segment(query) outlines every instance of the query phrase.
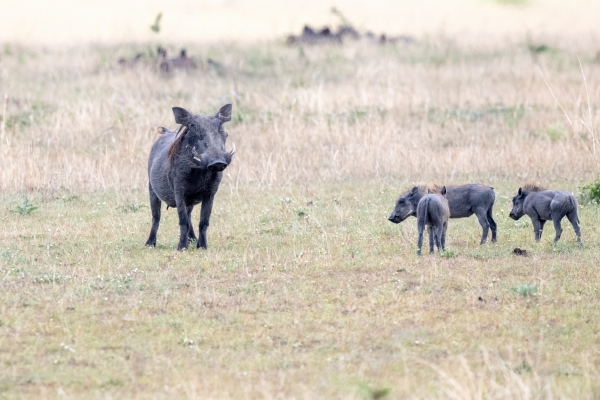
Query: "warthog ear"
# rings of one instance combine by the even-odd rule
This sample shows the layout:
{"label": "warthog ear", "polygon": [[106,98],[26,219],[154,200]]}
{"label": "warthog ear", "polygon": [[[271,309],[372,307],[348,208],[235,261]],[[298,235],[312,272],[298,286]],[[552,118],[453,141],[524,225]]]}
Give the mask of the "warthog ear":
{"label": "warthog ear", "polygon": [[217,112],[216,116],[220,119],[222,123],[227,122],[231,120],[232,105],[230,104],[226,104]]}
{"label": "warthog ear", "polygon": [[415,195],[418,194],[418,188],[416,185],[411,191],[411,195]]}
{"label": "warthog ear", "polygon": [[522,194],[522,188],[519,188],[518,192],[518,196],[521,196]]}
{"label": "warthog ear", "polygon": [[188,111],[183,108],[179,107],[173,107],[172,110],[174,114],[176,123],[184,125],[192,118],[192,116]]}
{"label": "warthog ear", "polygon": [[441,190],[441,194],[444,196],[445,196],[447,191],[445,186],[443,186]]}

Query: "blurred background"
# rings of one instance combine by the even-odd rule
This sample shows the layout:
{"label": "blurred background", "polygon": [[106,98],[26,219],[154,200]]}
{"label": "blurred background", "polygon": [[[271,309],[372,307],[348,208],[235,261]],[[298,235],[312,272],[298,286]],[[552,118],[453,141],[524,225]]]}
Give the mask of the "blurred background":
{"label": "blurred background", "polygon": [[148,27],[159,12],[163,13],[161,27],[164,40],[204,42],[274,40],[299,30],[306,23],[317,25],[332,24],[338,20],[329,11],[336,6],[359,29],[421,36],[444,35],[472,41],[505,37],[519,38],[526,34],[571,35],[598,35],[598,16],[600,12],[600,2],[592,0],[427,0],[415,1],[385,0],[373,1],[347,0],[343,1],[271,0],[207,0],[191,1],[129,0],[82,1],[70,0],[38,1],[31,0],[3,0],[0,16],[0,42],[17,42],[25,44],[66,45],[89,43],[143,42],[154,37]]}

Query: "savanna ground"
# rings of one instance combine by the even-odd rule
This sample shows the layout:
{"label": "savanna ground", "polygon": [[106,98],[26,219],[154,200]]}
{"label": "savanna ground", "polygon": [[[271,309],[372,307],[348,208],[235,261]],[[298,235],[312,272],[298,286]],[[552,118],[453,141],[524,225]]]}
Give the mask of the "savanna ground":
{"label": "savanna ground", "polygon": [[[551,35],[468,44],[453,36],[424,36],[411,45],[377,46],[364,42],[322,47],[286,47],[282,41],[183,43],[200,64],[198,70],[161,74],[150,60],[132,68],[120,68],[115,60],[142,52],[150,56],[158,42],[52,47],[6,42],[0,56],[0,91],[8,95],[2,109],[4,127],[0,132],[0,396],[10,398],[474,398],[600,398],[599,208],[588,200],[582,188],[600,173],[600,137],[596,131],[600,93],[598,44],[592,37]],[[234,104],[234,119],[225,127],[238,150],[218,192],[208,234],[209,249],[177,252],[178,222],[175,210],[164,211],[156,249],[143,247],[151,226],[147,194],[146,159],[158,126],[176,127],[170,109],[177,105],[198,113],[214,113],[228,101]],[[479,182],[495,186],[499,242],[479,246],[480,228],[475,218],[450,221],[446,254],[416,257],[416,220],[395,225],[386,221],[398,194],[417,182],[451,184]],[[541,244],[536,244],[528,217],[516,222],[507,217],[518,186],[533,181],[574,192],[579,200],[584,248],[577,248],[573,231],[565,219],[562,241],[553,245],[554,228],[548,223]],[[527,249],[527,258],[513,255],[514,247]],[[166,44],[173,54],[181,43]]]}

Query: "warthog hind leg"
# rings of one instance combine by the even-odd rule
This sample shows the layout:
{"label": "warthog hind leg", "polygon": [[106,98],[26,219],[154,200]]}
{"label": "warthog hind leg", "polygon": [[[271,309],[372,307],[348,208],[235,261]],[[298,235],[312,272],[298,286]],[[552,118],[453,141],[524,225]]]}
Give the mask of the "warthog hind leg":
{"label": "warthog hind leg", "polygon": [[157,231],[160,223],[161,215],[161,201],[155,193],[150,184],[149,185],[149,192],[150,202],[152,217],[152,225],[149,237],[146,243],[146,246],[156,247],[156,241]]}
{"label": "warthog hind leg", "polygon": [[482,228],[482,234],[480,244],[482,244],[486,243],[489,229],[490,225],[488,221],[488,217],[486,211],[481,209],[477,209],[476,212],[477,217]]}
{"label": "warthog hind leg", "polygon": [[567,217],[571,223],[577,237],[577,240],[580,246],[582,245],[581,238],[581,234],[579,224],[579,222],[576,210],[574,210],[567,214]]}
{"label": "warthog hind leg", "polygon": [[442,228],[440,227],[435,227],[434,230],[434,236],[435,244],[438,250],[438,252],[441,252],[442,231]]}
{"label": "warthog hind leg", "polygon": [[432,254],[434,253],[434,242],[436,238],[437,240],[435,229],[432,225],[427,228],[428,229],[429,245],[429,253]]}
{"label": "warthog hind leg", "polygon": [[422,254],[421,249],[422,251],[423,237],[423,229],[424,228],[420,227],[418,229],[418,246],[417,255],[421,256],[420,255]]}
{"label": "warthog hind leg", "polygon": [[559,241],[560,238],[562,233],[561,220],[563,216],[559,214],[553,214],[552,217],[553,222],[554,226],[556,232],[554,240],[555,243]]}
{"label": "warthog hind leg", "polygon": [[448,222],[445,222],[442,229],[441,240],[442,251],[445,251],[446,246],[445,245],[446,241],[447,223]]}
{"label": "warthog hind leg", "polygon": [[492,242],[496,242],[497,240],[497,225],[492,216],[492,213],[493,207],[490,207],[487,211],[486,215],[487,217],[488,222],[491,229],[492,235]]}

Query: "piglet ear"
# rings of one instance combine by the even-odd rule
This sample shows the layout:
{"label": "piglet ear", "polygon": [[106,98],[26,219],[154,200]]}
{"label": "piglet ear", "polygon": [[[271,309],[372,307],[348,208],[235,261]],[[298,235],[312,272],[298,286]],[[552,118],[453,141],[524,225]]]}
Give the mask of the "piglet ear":
{"label": "piglet ear", "polygon": [[443,186],[441,190],[441,194],[444,196],[446,195],[447,191],[445,186]]}
{"label": "piglet ear", "polygon": [[412,195],[414,195],[418,194],[418,187],[416,186],[414,187],[413,188],[411,192]]}
{"label": "piglet ear", "polygon": [[227,122],[231,120],[232,105],[230,104],[226,104],[217,112],[216,117],[218,117],[221,121],[221,123]]}
{"label": "piglet ear", "polygon": [[173,107],[172,110],[174,114],[176,123],[184,125],[186,125],[188,122],[192,117],[192,116],[188,111],[183,108],[179,107]]}
{"label": "piglet ear", "polygon": [[519,188],[518,192],[518,196],[521,196],[522,194],[522,188]]}

